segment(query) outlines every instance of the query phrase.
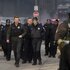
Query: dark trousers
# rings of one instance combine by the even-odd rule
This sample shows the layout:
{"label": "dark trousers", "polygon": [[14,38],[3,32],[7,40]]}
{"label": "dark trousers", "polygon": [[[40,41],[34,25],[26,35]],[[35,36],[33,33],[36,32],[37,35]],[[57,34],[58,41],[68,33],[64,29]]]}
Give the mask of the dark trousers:
{"label": "dark trousers", "polygon": [[[23,59],[24,54],[23,49],[23,45],[21,47],[20,58]],[[23,41],[21,42],[23,43]]]}
{"label": "dark trousers", "polygon": [[36,64],[38,58],[39,61],[41,61],[41,53],[40,49],[41,51],[41,46],[42,40],[40,39],[34,39],[32,40],[33,50],[33,60]]}
{"label": "dark trousers", "polygon": [[55,56],[57,53],[57,49],[58,45],[56,41],[55,40],[54,48],[54,52]]}
{"label": "dark trousers", "polygon": [[4,41],[3,40],[1,44],[4,54],[5,57],[7,55],[6,51],[7,53],[6,48],[6,42]]}
{"label": "dark trousers", "polygon": [[15,59],[16,64],[19,64],[20,58],[20,54],[21,54],[20,50],[21,50],[22,39],[21,39],[17,37],[13,37],[12,40],[12,44],[14,53]]}
{"label": "dark trousers", "polygon": [[55,45],[54,41],[50,41],[50,49],[49,47],[50,56],[55,56]]}
{"label": "dark trousers", "polygon": [[53,42],[55,41],[47,39],[46,41],[45,39],[45,54],[52,56],[55,56],[57,51],[57,44]]}
{"label": "dark trousers", "polygon": [[24,61],[28,61],[31,62],[32,60],[33,51],[32,44],[32,40],[30,39],[26,39],[24,40],[23,53],[24,53],[23,58]]}
{"label": "dark trousers", "polygon": [[65,45],[62,49],[61,52],[61,53],[59,65],[59,70],[70,70],[70,44]]}
{"label": "dark trousers", "polygon": [[6,43],[6,59],[9,60],[10,60],[11,56],[11,49],[12,51],[11,43]]}
{"label": "dark trousers", "polygon": [[47,54],[48,56],[49,52],[49,42],[51,42],[47,39],[46,41],[45,39],[45,54]]}

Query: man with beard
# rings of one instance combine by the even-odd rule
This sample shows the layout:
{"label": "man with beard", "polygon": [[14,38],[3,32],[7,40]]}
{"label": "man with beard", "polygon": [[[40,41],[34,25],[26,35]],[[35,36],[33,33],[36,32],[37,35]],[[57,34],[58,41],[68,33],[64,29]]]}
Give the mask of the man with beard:
{"label": "man with beard", "polygon": [[32,18],[28,18],[26,24],[25,22],[24,27],[27,31],[27,34],[25,35],[24,40],[23,51],[24,49],[23,54],[23,62],[21,63],[26,63],[28,61],[30,64],[32,60],[32,54],[33,52],[32,45],[31,32],[30,31],[32,23]]}

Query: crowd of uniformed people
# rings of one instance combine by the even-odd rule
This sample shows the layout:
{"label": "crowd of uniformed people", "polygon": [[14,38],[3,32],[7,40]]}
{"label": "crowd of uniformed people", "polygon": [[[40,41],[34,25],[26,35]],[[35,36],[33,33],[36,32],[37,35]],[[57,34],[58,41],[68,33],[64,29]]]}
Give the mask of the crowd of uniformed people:
{"label": "crowd of uniformed people", "polygon": [[[66,25],[63,25],[63,23],[59,25],[59,20],[57,19],[54,21],[50,19],[47,19],[46,22],[43,26],[42,23],[40,23],[37,17],[33,17],[33,18],[27,18],[24,24],[21,23],[20,18],[17,16],[14,17],[14,22],[12,24],[11,22],[10,19],[8,19],[6,20],[6,25],[4,27],[2,23],[0,23],[0,44],[2,47],[4,53],[4,56],[6,58],[7,61],[10,61],[11,60],[11,52],[13,50],[14,53],[14,58],[15,58],[15,65],[16,67],[19,67],[19,63],[21,58],[22,59],[22,62],[24,65],[25,63],[29,62],[29,63],[32,63],[32,65],[37,65],[37,60],[38,60],[38,63],[40,65],[42,64],[42,58],[41,58],[41,44],[42,44],[42,41],[45,41],[45,54],[43,55],[48,56],[50,58],[51,57],[55,58],[56,57],[56,53],[57,53],[57,46],[59,46],[60,52],[62,52],[62,47],[61,47],[63,44],[60,44],[63,43],[63,38],[65,38],[66,41],[66,37],[65,37],[65,34],[66,36],[70,36],[70,35],[66,35],[67,34],[66,32],[68,32],[68,34],[70,33],[67,31],[66,30],[68,30],[68,29],[65,29],[65,27],[68,27]],[[69,70],[69,69],[60,69],[61,68],[62,60],[63,58],[61,56],[63,56],[64,57],[64,54],[63,55],[62,54],[60,54],[60,59],[61,59],[60,66],[59,70]],[[64,23],[66,23],[65,21]],[[66,32],[64,32],[65,30]],[[66,22],[69,23],[69,22]],[[69,19],[70,20],[70,19]],[[62,59],[61,59],[62,58]],[[63,67],[63,66],[62,66]]]}

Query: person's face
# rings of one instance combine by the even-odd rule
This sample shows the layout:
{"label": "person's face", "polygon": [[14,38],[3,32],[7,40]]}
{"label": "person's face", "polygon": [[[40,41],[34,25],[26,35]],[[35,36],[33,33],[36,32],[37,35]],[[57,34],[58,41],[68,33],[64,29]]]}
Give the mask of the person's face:
{"label": "person's face", "polygon": [[36,20],[33,20],[34,25],[37,25],[38,24]]}
{"label": "person's face", "polygon": [[47,20],[47,23],[50,24],[51,22],[51,20]]}
{"label": "person's face", "polygon": [[19,19],[20,18],[14,18],[15,25],[16,24],[18,24],[20,22]]}
{"label": "person's face", "polygon": [[32,23],[32,19],[28,19],[27,22],[30,26]]}
{"label": "person's face", "polygon": [[56,21],[54,22],[57,24],[60,22]]}
{"label": "person's face", "polygon": [[10,25],[10,23],[5,23],[8,25]]}
{"label": "person's face", "polygon": [[5,22],[7,23],[5,24],[10,25],[10,21],[9,20]]}

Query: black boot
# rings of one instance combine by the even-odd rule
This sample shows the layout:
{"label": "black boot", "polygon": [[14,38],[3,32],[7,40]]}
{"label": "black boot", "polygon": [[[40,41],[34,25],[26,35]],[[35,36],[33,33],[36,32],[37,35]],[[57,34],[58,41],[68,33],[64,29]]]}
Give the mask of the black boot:
{"label": "black boot", "polygon": [[39,63],[37,64],[41,65],[42,63],[41,58],[37,60],[39,60]]}
{"label": "black boot", "polygon": [[28,61],[30,63],[33,61]]}
{"label": "black boot", "polygon": [[51,57],[56,58],[56,56],[54,55]]}
{"label": "black boot", "polygon": [[6,58],[7,61],[10,61],[10,58]]}
{"label": "black boot", "polygon": [[15,64],[13,64],[17,67],[19,67],[19,63],[15,62]]}
{"label": "black boot", "polygon": [[37,60],[34,60],[32,65],[37,65]]}
{"label": "black boot", "polygon": [[49,58],[53,56],[50,54],[49,54],[48,58],[49,56]]}
{"label": "black boot", "polygon": [[44,56],[47,56],[48,54],[49,53],[45,53]]}
{"label": "black boot", "polygon": [[33,65],[37,65],[37,62],[33,62],[32,66]]}
{"label": "black boot", "polygon": [[15,64],[16,67],[19,67],[19,64]]}
{"label": "black boot", "polygon": [[23,60],[22,63],[23,64],[27,63],[28,62]]}
{"label": "black boot", "polygon": [[41,63],[43,62],[39,61],[39,65],[43,64]]}

